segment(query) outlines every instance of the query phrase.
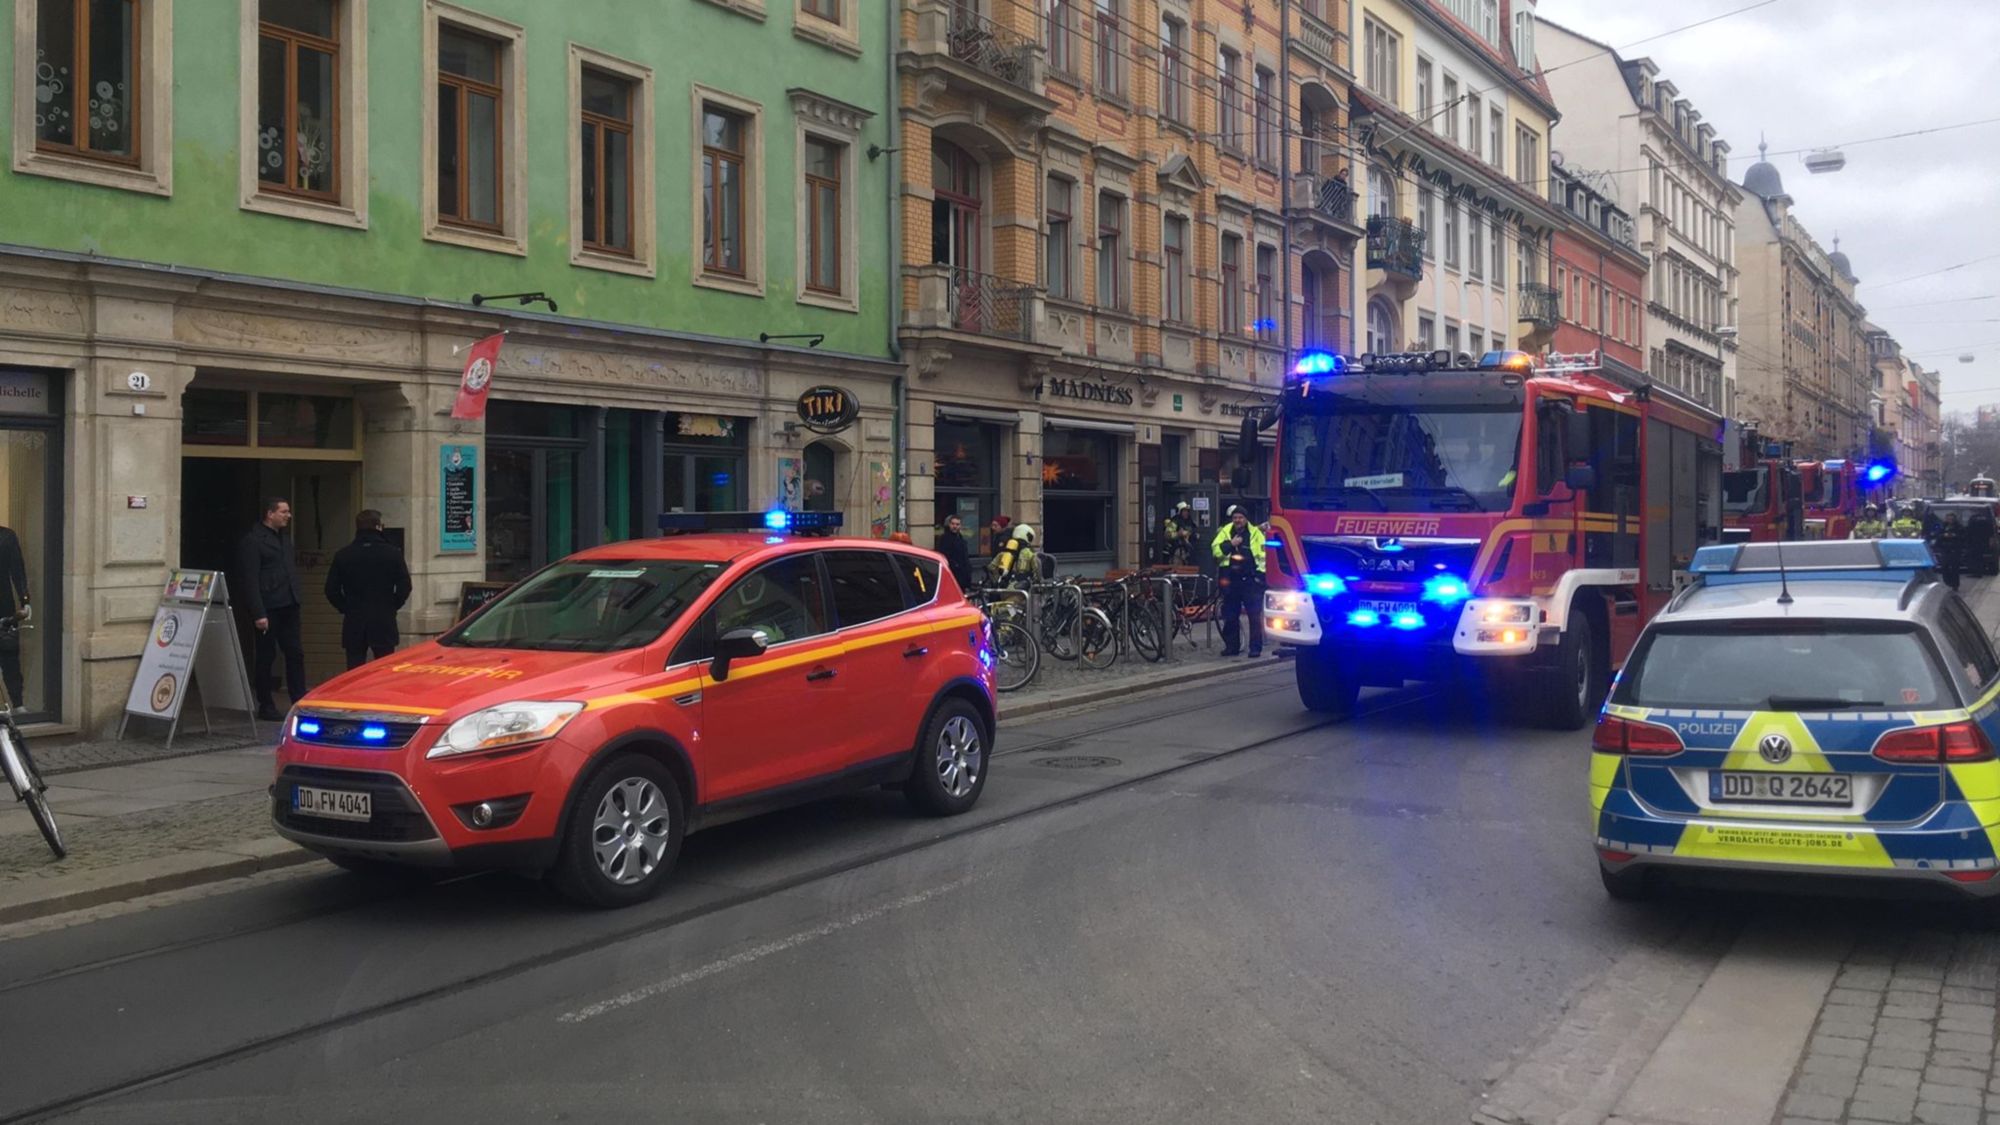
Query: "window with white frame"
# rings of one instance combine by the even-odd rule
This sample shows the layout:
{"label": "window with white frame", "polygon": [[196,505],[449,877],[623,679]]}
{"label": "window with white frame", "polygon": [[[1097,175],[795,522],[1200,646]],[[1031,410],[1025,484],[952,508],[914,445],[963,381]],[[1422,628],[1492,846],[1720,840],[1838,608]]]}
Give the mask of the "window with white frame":
{"label": "window with white frame", "polygon": [[1393,217],[1398,213],[1394,179],[1385,167],[1378,165],[1371,165],[1368,171],[1369,215]]}
{"label": "window with white frame", "polygon": [[1097,198],[1097,229],[1096,250],[1097,306],[1107,309],[1122,310],[1127,308],[1128,289],[1123,278],[1126,259],[1126,199],[1109,191],[1101,191]]}
{"label": "window with white frame", "polygon": [[1466,126],[1464,144],[1474,157],[1481,156],[1481,143],[1484,103],[1479,94],[1470,92],[1466,98],[1464,109]]}
{"label": "window with white frame", "polygon": [[1065,299],[1075,299],[1073,264],[1075,198],[1076,184],[1063,176],[1048,176],[1045,188],[1045,224],[1046,230],[1044,256],[1045,283],[1049,296]]}
{"label": "window with white frame", "polygon": [[426,143],[430,151],[424,163],[426,238],[525,256],[525,120],[521,91],[525,83],[523,33],[519,26],[435,0],[426,8]]}
{"label": "window with white frame", "polygon": [[1506,275],[1504,266],[1505,248],[1505,226],[1497,217],[1489,221],[1489,275],[1496,289],[1504,289],[1504,282]]}
{"label": "window with white frame", "polygon": [[1424,233],[1424,254],[1427,259],[1435,259],[1437,238],[1436,215],[1436,192],[1427,184],[1419,186],[1417,190],[1417,224]]}
{"label": "window with white frame", "polygon": [[1482,279],[1484,275],[1484,264],[1483,215],[1476,207],[1467,206],[1467,254],[1466,263],[1468,277],[1475,279]]}
{"label": "window with white frame", "polygon": [[1503,108],[1496,105],[1490,109],[1487,160],[1495,168],[1503,168],[1504,152],[1504,130],[1506,118]]}
{"label": "window with white frame", "polygon": [[[17,0],[14,21],[13,169],[20,172],[162,195],[172,194],[172,0]],[[253,38],[257,12],[252,7],[244,12]]]}
{"label": "window with white frame", "polygon": [[1433,65],[1431,59],[1418,55],[1415,65],[1415,103],[1417,120],[1421,124],[1428,124],[1434,112]]}
{"label": "window with white frame", "polygon": [[1443,91],[1438,123],[1440,130],[1447,139],[1457,143],[1459,139],[1459,83],[1456,77],[1447,73],[1443,79]]}
{"label": "window with white frame", "polygon": [[1398,104],[1399,95],[1400,37],[1372,19],[1364,19],[1364,86],[1393,105]]}
{"label": "window with white frame", "polygon": [[1525,126],[1517,126],[1516,139],[1517,181],[1532,186],[1538,184],[1546,178],[1546,168],[1540,156],[1540,136]]}
{"label": "window with white frame", "polygon": [[1163,316],[1169,322],[1184,323],[1189,322],[1188,281],[1188,220],[1184,216],[1170,215],[1165,218],[1162,234]]}
{"label": "window with white frame", "polygon": [[1437,326],[1435,317],[1428,314],[1419,315],[1417,344],[1424,350],[1430,350],[1436,348]]}
{"label": "window with white frame", "polygon": [[1395,312],[1386,300],[1378,299],[1369,302],[1367,309],[1366,338],[1367,351],[1378,355],[1396,352]]}

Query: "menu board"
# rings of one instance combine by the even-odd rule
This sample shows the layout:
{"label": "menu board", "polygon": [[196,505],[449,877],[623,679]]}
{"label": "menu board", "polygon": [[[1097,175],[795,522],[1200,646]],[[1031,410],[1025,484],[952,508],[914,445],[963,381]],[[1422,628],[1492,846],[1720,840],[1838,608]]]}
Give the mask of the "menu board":
{"label": "menu board", "polygon": [[440,528],[439,551],[444,552],[472,552],[477,550],[477,446],[448,444],[440,448]]}

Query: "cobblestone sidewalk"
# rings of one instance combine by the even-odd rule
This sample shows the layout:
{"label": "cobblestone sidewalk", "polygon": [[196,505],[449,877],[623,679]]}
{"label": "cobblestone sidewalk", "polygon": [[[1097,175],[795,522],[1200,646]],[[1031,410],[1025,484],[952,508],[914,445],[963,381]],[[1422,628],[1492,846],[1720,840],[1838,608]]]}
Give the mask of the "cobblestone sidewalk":
{"label": "cobblestone sidewalk", "polygon": [[1996,986],[2000,986],[2000,942],[1993,933],[1903,929],[1884,924],[1863,935],[1829,992],[1780,1114],[1781,1125],[1979,1125],[2000,1122],[2000,1078],[1996,1078]]}

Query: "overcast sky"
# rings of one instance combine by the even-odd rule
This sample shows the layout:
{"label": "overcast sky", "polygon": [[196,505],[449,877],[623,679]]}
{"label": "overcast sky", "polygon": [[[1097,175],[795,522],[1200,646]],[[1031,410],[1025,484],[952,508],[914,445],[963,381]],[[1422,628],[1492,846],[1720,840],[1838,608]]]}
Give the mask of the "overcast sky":
{"label": "overcast sky", "polygon": [[[2000,1],[1976,0],[1783,0],[1628,48],[1627,44],[1752,4],[1755,0],[1539,0],[1540,15],[1618,48],[1625,59],[1648,56],[1732,146],[1730,175],[1738,183],[1756,155],[1760,130],[1777,151],[1839,145],[1848,157],[1844,171],[1813,176],[1795,155],[1773,155],[1798,217],[1829,251],[1836,232],[1860,282],[1857,293],[1873,322],[1891,332],[1915,361],[1942,371],[1946,411],[2000,401],[2000,121],[1927,136],[1856,145],[1861,139],[2000,116],[2000,104],[1988,94],[2000,64]],[[1981,258],[1976,264],[1899,284],[1893,282]],[[1562,148],[1560,123],[1553,147]]]}

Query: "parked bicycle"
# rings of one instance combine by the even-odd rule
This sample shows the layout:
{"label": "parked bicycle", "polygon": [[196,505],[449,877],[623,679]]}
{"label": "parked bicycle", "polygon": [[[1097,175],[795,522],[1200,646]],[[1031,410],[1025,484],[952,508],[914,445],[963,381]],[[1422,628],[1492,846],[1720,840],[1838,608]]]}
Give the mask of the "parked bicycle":
{"label": "parked bicycle", "polygon": [[969,592],[967,596],[986,616],[995,659],[994,672],[994,688],[1000,692],[1011,692],[1027,685],[1038,673],[1040,662],[1040,647],[1026,624],[1028,616],[1027,593],[1019,590],[990,589]]}
{"label": "parked bicycle", "polygon": [[[18,800],[25,802],[38,829],[58,860],[67,855],[60,831],[45,796],[47,787],[36,768],[25,741],[14,720],[15,703],[0,685],[0,771],[4,773]],[[10,640],[18,646],[19,632],[23,627],[17,618],[0,622],[0,634],[13,633],[12,637],[0,636],[0,645]]]}
{"label": "parked bicycle", "polygon": [[1162,639],[1166,621],[1166,612],[1158,591],[1158,582],[1140,571],[1109,579],[1094,602],[1111,617],[1121,647],[1128,646],[1147,662],[1158,662],[1166,658],[1166,646]]}
{"label": "parked bicycle", "polygon": [[1062,660],[1079,660],[1086,667],[1102,671],[1115,663],[1119,648],[1118,638],[1109,616],[1099,607],[1089,604],[1084,588],[1076,578],[1036,585],[1034,592],[1044,600],[1037,611],[1038,639],[1047,651]]}

